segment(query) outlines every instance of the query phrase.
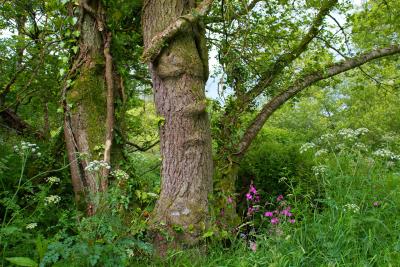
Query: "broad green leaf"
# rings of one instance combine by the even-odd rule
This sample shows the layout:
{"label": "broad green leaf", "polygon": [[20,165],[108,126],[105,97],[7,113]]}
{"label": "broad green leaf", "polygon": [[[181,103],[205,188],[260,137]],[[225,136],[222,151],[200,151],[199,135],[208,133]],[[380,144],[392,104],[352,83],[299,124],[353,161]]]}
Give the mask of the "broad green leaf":
{"label": "broad green leaf", "polygon": [[9,257],[11,258],[6,258],[6,260],[18,266],[35,267],[39,265],[33,260],[27,257]]}

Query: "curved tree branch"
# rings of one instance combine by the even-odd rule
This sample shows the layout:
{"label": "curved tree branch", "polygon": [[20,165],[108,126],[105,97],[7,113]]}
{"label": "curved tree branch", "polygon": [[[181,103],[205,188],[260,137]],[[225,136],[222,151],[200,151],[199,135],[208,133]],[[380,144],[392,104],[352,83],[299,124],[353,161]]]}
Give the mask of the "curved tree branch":
{"label": "curved tree branch", "polygon": [[265,104],[246,130],[238,145],[238,152],[235,154],[240,157],[245,153],[256,136],[262,128],[267,119],[287,101],[303,90],[317,82],[334,76],[344,72],[358,67],[372,60],[400,53],[400,45],[393,45],[388,47],[377,49],[340,62],[314,72],[304,75],[300,78],[291,86],[281,93],[272,98],[270,101]]}
{"label": "curved tree branch", "polygon": [[290,51],[286,53],[279,57],[269,70],[262,74],[260,81],[246,94],[243,102],[246,106],[259,95],[264,91],[266,87],[270,85],[275,78],[283,69],[285,67],[299,57],[307,48],[309,43],[318,35],[319,31],[324,19],[329,13],[335,4],[337,4],[338,0],[326,0],[322,5],[317,15],[314,19],[307,33],[297,45]]}
{"label": "curved tree branch", "polygon": [[142,55],[142,62],[150,62],[154,61],[161,52],[164,46],[180,32],[181,32],[192,24],[196,23],[200,19],[207,15],[211,7],[213,0],[203,0],[192,12],[184,16],[180,17],[174,22],[169,25],[165,30],[158,34],[154,36],[150,43],[150,46],[145,49]]}

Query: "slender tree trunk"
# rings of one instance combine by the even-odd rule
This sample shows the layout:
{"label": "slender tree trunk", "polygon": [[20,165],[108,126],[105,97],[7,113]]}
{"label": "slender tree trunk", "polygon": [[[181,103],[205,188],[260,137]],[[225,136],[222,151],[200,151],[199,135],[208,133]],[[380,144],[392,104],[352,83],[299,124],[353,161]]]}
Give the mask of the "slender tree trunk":
{"label": "slender tree trunk", "polygon": [[70,76],[77,75],[73,87],[64,87],[64,129],[66,144],[70,165],[72,182],[77,201],[84,200],[88,215],[94,215],[98,203],[93,200],[93,196],[107,188],[107,182],[108,170],[104,168],[98,171],[93,171],[86,168],[92,160],[103,160],[109,164],[114,122],[112,60],[109,50],[111,35],[105,30],[101,1],[81,1],[80,29],[81,33],[79,44],[80,51],[72,65]]}
{"label": "slender tree trunk", "polygon": [[[208,211],[208,195],[212,189],[212,159],[210,125],[206,110],[205,83],[208,77],[208,61],[204,29],[196,22],[182,32],[178,33],[161,52],[159,56],[150,63],[157,113],[165,119],[160,128],[160,143],[162,158],[162,177],[160,197],[156,205],[153,217],[154,226],[165,226],[175,238],[176,243],[196,244],[201,231],[205,228]],[[195,1],[175,0],[149,0],[144,2],[143,14],[142,19],[145,47],[151,46],[153,38],[164,30],[179,17],[188,13],[195,7]],[[176,226],[184,230],[182,234],[173,231]]]}

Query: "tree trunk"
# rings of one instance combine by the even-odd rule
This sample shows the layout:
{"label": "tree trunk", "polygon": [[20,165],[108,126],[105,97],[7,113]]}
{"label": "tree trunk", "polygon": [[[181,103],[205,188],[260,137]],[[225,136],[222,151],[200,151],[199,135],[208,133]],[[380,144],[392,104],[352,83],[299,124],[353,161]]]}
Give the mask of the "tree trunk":
{"label": "tree trunk", "polygon": [[[104,27],[103,10],[100,1],[81,1],[81,12],[80,25],[81,36],[79,42],[79,53],[72,65],[70,76],[77,75],[74,83],[70,88],[64,87],[64,129],[66,144],[70,165],[72,182],[77,201],[84,200],[88,215],[94,215],[98,203],[93,199],[98,193],[107,189],[108,170],[103,168],[98,171],[94,171],[86,168],[92,160],[103,160],[109,164],[113,124],[113,103],[112,60],[109,50],[111,36]],[[103,145],[105,149],[101,150]]]}
{"label": "tree trunk", "polygon": [[[212,192],[212,159],[210,125],[206,110],[205,83],[208,77],[208,60],[204,28],[198,23],[194,23],[174,37],[162,50],[159,56],[150,63],[157,112],[164,120],[160,128],[160,144],[162,159],[162,170],[161,193],[153,214],[153,228],[160,226],[166,227],[170,235],[174,236],[176,244],[180,243],[195,244],[206,225],[208,210],[208,194]],[[142,20],[145,48],[151,46],[153,38],[181,16],[189,13],[195,6],[195,1],[175,0],[149,0],[144,3]],[[172,229],[183,229],[183,233],[178,233]]]}

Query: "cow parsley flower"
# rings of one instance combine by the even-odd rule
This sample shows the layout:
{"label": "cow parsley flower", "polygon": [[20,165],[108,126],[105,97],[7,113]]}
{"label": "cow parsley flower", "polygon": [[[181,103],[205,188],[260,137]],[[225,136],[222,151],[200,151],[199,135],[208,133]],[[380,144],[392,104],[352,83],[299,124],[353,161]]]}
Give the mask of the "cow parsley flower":
{"label": "cow parsley flower", "polygon": [[51,184],[56,184],[60,183],[60,178],[53,176],[49,177],[48,176],[45,180],[50,184],[53,185]]}
{"label": "cow parsley flower", "polygon": [[61,199],[62,198],[56,195],[51,195],[45,198],[45,203],[46,207],[48,205],[56,204],[59,203],[59,202]]}
{"label": "cow parsley flower", "polygon": [[127,180],[129,179],[129,175],[124,171],[119,169],[117,170],[115,170],[111,172],[111,175],[115,177],[118,180]]}
{"label": "cow parsley flower", "polygon": [[315,144],[311,142],[307,142],[309,143],[304,143],[300,148],[300,152],[301,154],[309,150],[310,149],[315,147]]}
{"label": "cow parsley flower", "polygon": [[31,230],[37,227],[37,223],[30,223],[26,225],[26,229]]}
{"label": "cow parsley flower", "polygon": [[90,162],[89,163],[85,168],[85,170],[90,172],[94,172],[98,171],[103,168],[109,169],[111,168],[109,164],[103,160],[97,161],[99,160],[95,160]]}
{"label": "cow parsley flower", "polygon": [[359,213],[360,209],[358,205],[354,204],[345,204],[343,208],[345,212],[348,212]]}

